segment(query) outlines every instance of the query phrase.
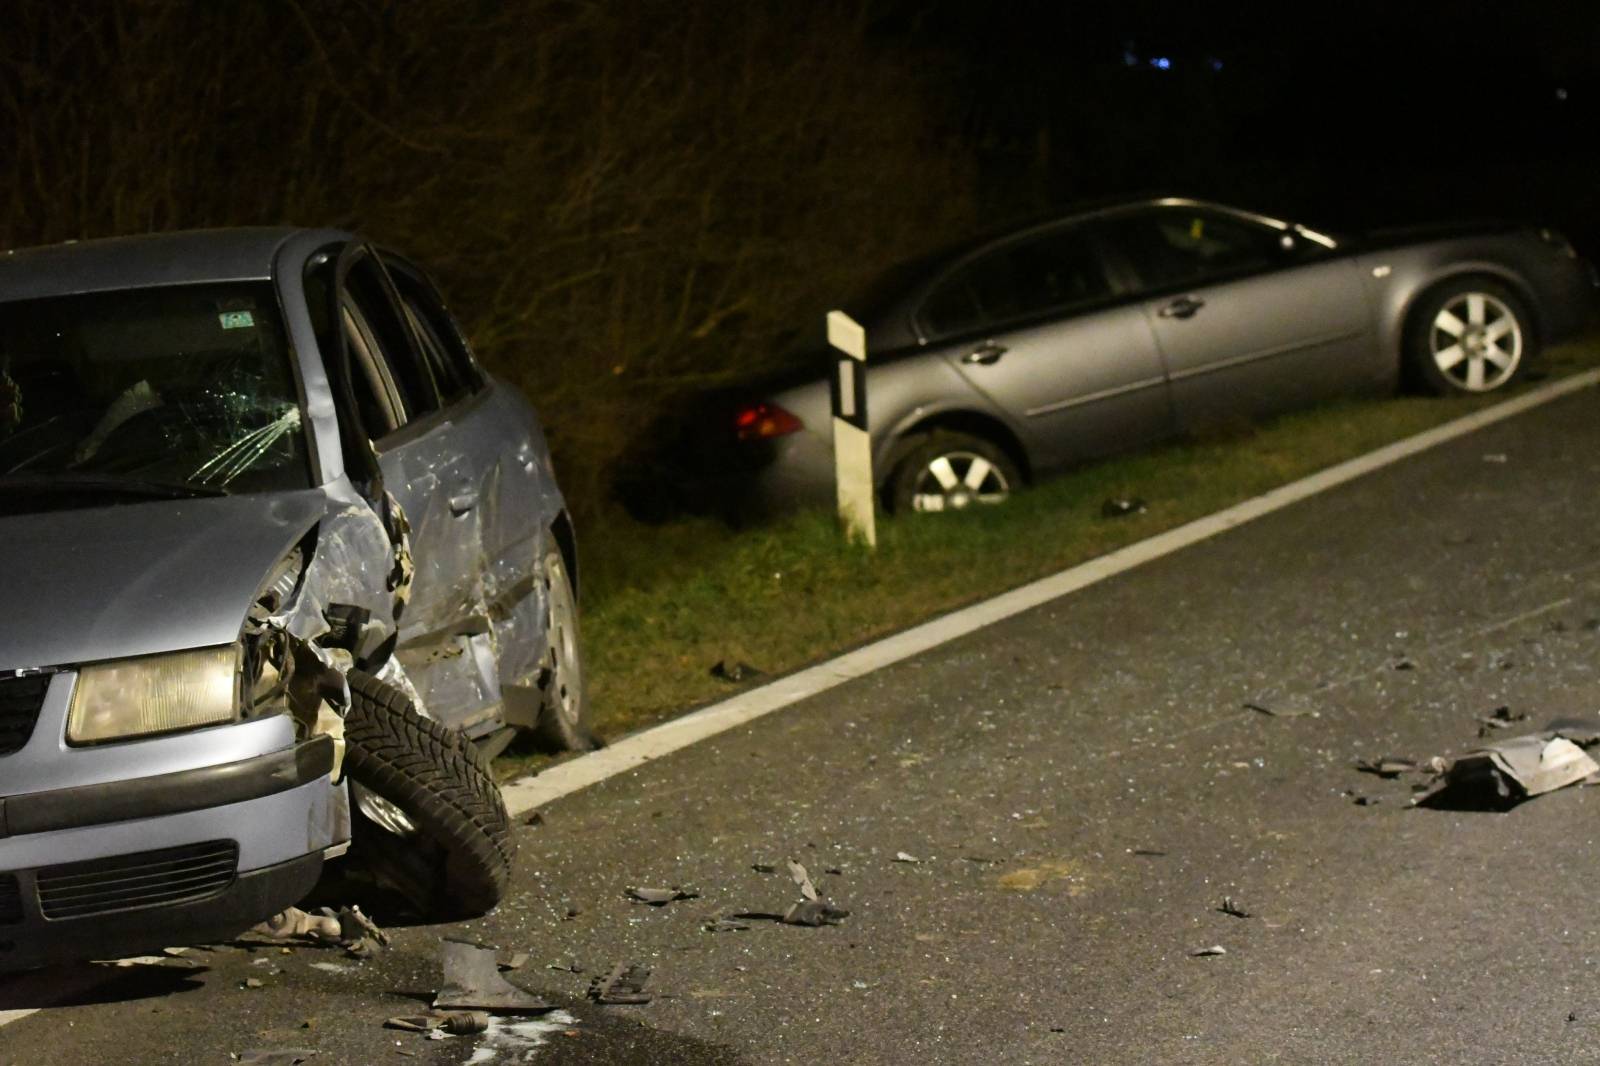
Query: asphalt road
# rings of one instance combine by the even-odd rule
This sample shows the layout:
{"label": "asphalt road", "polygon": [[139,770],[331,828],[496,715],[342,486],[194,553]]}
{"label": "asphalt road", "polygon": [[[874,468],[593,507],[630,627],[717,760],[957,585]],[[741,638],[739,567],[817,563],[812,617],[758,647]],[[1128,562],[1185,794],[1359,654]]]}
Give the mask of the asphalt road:
{"label": "asphalt road", "polygon": [[[198,968],[73,969],[0,982],[0,1010],[47,1008],[0,1029],[0,1063],[223,1063],[249,1047],[317,1048],[315,1062],[910,1063],[1600,1062],[1599,789],[1569,788],[1500,814],[1408,808],[1412,780],[1383,781],[1352,768],[1358,758],[1455,754],[1477,744],[1477,718],[1505,705],[1535,726],[1556,715],[1600,716],[1600,419],[1590,390],[1407,461],[562,800],[520,832],[519,892],[492,917],[463,927],[401,929],[385,956],[355,963],[331,949],[262,947],[190,954]],[[437,940],[448,932],[532,953],[518,979],[566,1008],[542,1027],[434,1042],[380,1028],[384,1017],[415,1011],[438,984]],[[756,920],[744,931],[705,932],[706,921],[742,911],[780,911],[797,896],[783,861],[803,861],[827,899],[852,910],[840,926],[803,929]],[[647,1006],[601,1007],[582,998],[591,975],[625,959],[653,966],[656,999]],[[693,887],[700,898],[651,909],[624,898],[628,885]],[[1251,916],[1221,913],[1228,897]]]}

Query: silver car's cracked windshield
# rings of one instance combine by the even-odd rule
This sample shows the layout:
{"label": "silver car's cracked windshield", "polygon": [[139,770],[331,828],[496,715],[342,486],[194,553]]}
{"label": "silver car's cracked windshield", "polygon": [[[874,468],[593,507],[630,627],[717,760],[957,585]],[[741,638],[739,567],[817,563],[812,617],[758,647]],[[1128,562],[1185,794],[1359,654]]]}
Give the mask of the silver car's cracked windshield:
{"label": "silver car's cracked windshield", "polygon": [[298,395],[271,286],[262,282],[130,289],[0,304],[0,514],[133,501],[137,499],[305,488],[310,482]]}

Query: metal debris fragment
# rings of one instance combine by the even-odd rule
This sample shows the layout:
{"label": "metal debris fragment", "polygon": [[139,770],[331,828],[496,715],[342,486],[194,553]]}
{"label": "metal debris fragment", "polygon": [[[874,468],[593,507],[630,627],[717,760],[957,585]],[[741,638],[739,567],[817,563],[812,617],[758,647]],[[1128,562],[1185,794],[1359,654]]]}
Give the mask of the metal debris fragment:
{"label": "metal debris fragment", "polygon": [[1245,702],[1243,708],[1271,717],[1285,718],[1306,717],[1320,717],[1320,713],[1308,707],[1291,705],[1276,707],[1270,706],[1263,702]]}
{"label": "metal debris fragment", "polygon": [[441,944],[445,986],[435,996],[433,1007],[437,1010],[486,1010],[497,1013],[542,1013],[555,1009],[553,1005],[513,985],[501,976],[497,960],[498,950],[459,941],[446,940]]}
{"label": "metal debris fragment", "polygon": [[1243,919],[1251,917],[1251,913],[1246,910],[1231,897],[1224,896],[1221,905],[1217,908],[1218,912],[1230,916]]}
{"label": "metal debris fragment", "polygon": [[768,874],[776,872],[776,868],[774,865],[765,863],[753,863],[751,867],[754,872]]}
{"label": "metal debris fragment", "polygon": [[1482,716],[1477,719],[1480,724],[1478,734],[1480,738],[1490,735],[1494,731],[1506,729],[1515,724],[1526,720],[1528,716],[1527,712],[1513,713],[1508,706],[1503,705],[1498,707],[1488,716]]}
{"label": "metal debris fragment", "polygon": [[619,962],[602,978],[597,978],[591,987],[589,995],[599,1003],[613,1005],[636,1005],[650,1003],[654,995],[646,990],[651,973],[650,968],[636,963],[632,964]]}
{"label": "metal debris fragment", "polygon": [[719,918],[706,922],[703,927],[704,931],[711,932],[725,932],[746,931],[751,928],[748,923],[726,918]]}
{"label": "metal debris fragment", "polygon": [[1402,773],[1419,771],[1420,767],[1416,760],[1395,756],[1389,756],[1374,760],[1360,760],[1355,765],[1355,769],[1387,779],[1397,779]]}
{"label": "metal debris fragment", "polygon": [[910,864],[920,863],[922,860],[903,851],[899,851],[893,859],[894,862]]}
{"label": "metal debris fragment", "polygon": [[696,891],[682,888],[678,886],[667,888],[633,887],[626,889],[626,894],[630,899],[655,907],[660,907],[673,902],[696,899],[700,894]]}
{"label": "metal debris fragment", "polygon": [[1226,948],[1220,945],[1212,945],[1212,946],[1200,948],[1189,953],[1191,957],[1204,957],[1219,956],[1227,954]]}

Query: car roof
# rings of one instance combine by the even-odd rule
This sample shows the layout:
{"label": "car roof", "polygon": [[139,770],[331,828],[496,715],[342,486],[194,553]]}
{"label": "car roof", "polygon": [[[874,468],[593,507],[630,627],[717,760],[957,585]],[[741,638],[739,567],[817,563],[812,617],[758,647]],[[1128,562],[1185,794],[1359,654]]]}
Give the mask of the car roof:
{"label": "car roof", "polygon": [[310,230],[292,227],[241,227],[182,231],[81,241],[0,252],[0,301],[6,301],[148,286],[271,279],[278,250],[295,235],[323,233],[329,242],[352,239],[350,234],[335,230]]}

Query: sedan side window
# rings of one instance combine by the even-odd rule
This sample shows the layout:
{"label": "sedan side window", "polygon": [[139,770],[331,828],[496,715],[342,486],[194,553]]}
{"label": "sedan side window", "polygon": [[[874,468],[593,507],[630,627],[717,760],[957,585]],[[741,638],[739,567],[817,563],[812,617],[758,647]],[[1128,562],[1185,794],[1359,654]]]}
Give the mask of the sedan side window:
{"label": "sedan side window", "polygon": [[400,262],[395,262],[390,272],[405,312],[438,388],[443,404],[451,404],[477,390],[482,385],[482,378],[470,354],[461,330],[442,302],[431,284],[420,275],[414,274]]}
{"label": "sedan side window", "polygon": [[353,265],[348,271],[341,306],[354,369],[354,384],[363,417],[377,419],[367,430],[374,439],[440,409],[441,402],[431,371],[411,340],[411,332],[390,296],[392,291],[377,261],[367,256]]}
{"label": "sedan side window", "polygon": [[1166,208],[1108,224],[1109,238],[1122,250],[1145,288],[1187,285],[1267,269],[1284,258],[1283,234],[1272,228],[1211,211],[1176,208]]}
{"label": "sedan side window", "polygon": [[939,336],[1054,312],[1067,312],[1111,296],[1111,286],[1094,247],[1080,229],[1058,229],[997,249],[965,267],[932,294],[924,306],[921,318],[928,333]]}

